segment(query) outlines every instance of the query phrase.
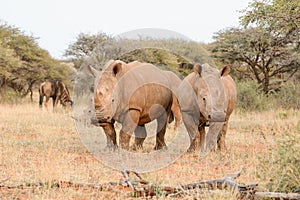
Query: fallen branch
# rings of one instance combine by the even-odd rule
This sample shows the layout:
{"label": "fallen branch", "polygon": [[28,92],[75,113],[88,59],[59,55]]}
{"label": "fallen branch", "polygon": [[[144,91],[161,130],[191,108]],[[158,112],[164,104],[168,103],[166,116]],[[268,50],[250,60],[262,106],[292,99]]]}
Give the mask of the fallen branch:
{"label": "fallen branch", "polygon": [[176,187],[156,185],[150,182],[143,179],[137,172],[125,170],[122,170],[121,172],[124,178],[117,182],[110,182],[105,184],[91,183],[81,182],[59,181],[55,181],[32,183],[27,183],[19,185],[13,186],[6,186],[1,183],[6,182],[9,178],[0,181],[0,188],[13,189],[42,188],[42,187],[49,188],[65,188],[69,187],[80,188],[86,188],[86,187],[94,189],[101,191],[112,191],[121,190],[121,188],[115,186],[121,186],[125,189],[131,188],[130,189],[133,193],[134,197],[162,196],[171,197],[176,197],[186,195],[191,195],[192,192],[197,193],[202,192],[206,190],[211,192],[212,190],[217,191],[217,189],[221,190],[226,189],[231,191],[229,192],[237,192],[239,199],[253,199],[258,200],[268,198],[274,199],[293,200],[300,200],[300,194],[293,193],[289,194],[282,193],[266,192],[257,192],[256,190],[257,184],[244,185],[236,183],[235,179],[241,175],[241,171],[226,176],[222,178],[211,180],[182,185]]}
{"label": "fallen branch", "polygon": [[195,183],[184,185],[181,187],[183,190],[200,189],[208,189],[213,190],[218,189],[222,190],[224,189],[228,189],[232,191],[238,191],[241,198],[247,198],[255,192],[258,185],[259,184],[256,184],[242,185],[235,182],[235,179],[240,176],[241,172],[241,170],[233,174],[228,175],[222,178],[212,180],[197,182],[199,183]]}
{"label": "fallen branch", "polygon": [[[241,170],[233,174],[231,174],[219,179],[198,182],[185,185],[182,185],[178,187],[164,186],[158,186],[150,183],[144,180],[135,172],[123,170],[122,173],[125,179],[123,182],[124,183],[133,190],[135,197],[146,196],[154,196],[158,194],[171,197],[175,196],[179,196],[183,194],[187,193],[192,190],[199,189],[229,189],[233,191],[237,190],[239,193],[241,198],[247,198],[254,193],[257,185],[258,184],[244,185],[239,184],[234,181],[234,179],[241,175]],[[134,173],[139,179],[134,181],[135,184],[132,184],[132,180],[128,177],[130,173]]]}

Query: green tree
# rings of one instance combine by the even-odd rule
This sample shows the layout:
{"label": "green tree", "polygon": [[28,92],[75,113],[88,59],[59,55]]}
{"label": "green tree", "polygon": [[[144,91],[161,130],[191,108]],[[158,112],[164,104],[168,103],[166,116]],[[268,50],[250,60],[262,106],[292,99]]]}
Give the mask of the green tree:
{"label": "green tree", "polygon": [[20,68],[22,61],[18,58],[13,50],[5,47],[0,43],[0,92],[2,88],[6,86],[8,81],[13,77],[13,72]]}
{"label": "green tree", "polygon": [[218,32],[214,37],[215,41],[211,46],[213,56],[222,62],[228,64],[232,64],[234,71],[243,78],[248,78],[256,80],[265,94],[267,94],[271,91],[276,91],[298,71],[300,66],[299,37],[300,16],[299,14],[300,4],[299,0],[291,0],[287,1],[281,0],[265,0],[261,1],[255,1],[249,4],[248,8],[244,11],[245,15],[241,17],[241,24],[244,28],[233,28]]}
{"label": "green tree", "polygon": [[245,15],[241,17],[241,24],[246,28],[251,26],[264,28],[268,32],[274,36],[297,43],[297,48],[299,48],[300,26],[300,0],[263,0],[261,1],[255,1],[249,4],[249,5],[244,11]]}
{"label": "green tree", "polygon": [[[183,69],[183,73],[187,73],[185,68],[190,68],[191,63],[197,62],[214,64],[208,53],[202,46],[202,44],[196,42],[177,39],[155,39],[151,38],[137,39],[115,38],[111,37],[106,34],[102,33],[94,35],[80,33],[75,42],[69,45],[64,55],[72,60],[75,64],[75,68],[79,69],[82,64],[91,64],[100,67],[104,65],[109,59],[124,59],[127,55],[126,61],[134,59],[147,62],[152,59],[154,64],[159,64],[158,60],[164,58],[166,51],[178,56],[173,57],[169,62],[163,60],[160,64],[164,65],[170,63],[177,63],[181,66],[177,67]],[[147,51],[150,49],[158,49],[155,51]],[[127,57],[130,53],[131,58]],[[136,56],[132,54],[137,53]],[[149,56],[149,58],[145,57]]]}
{"label": "green tree", "polygon": [[264,93],[267,94],[271,91],[279,89],[283,82],[285,82],[291,78],[299,69],[300,61],[300,57],[299,52],[295,51],[290,45],[290,42],[274,36],[267,32],[263,29],[257,28],[241,29],[233,28],[228,30],[222,31],[216,34],[215,38],[215,42],[212,46],[212,50],[213,56],[219,59],[222,63],[232,64],[237,73],[239,72],[243,78],[249,78],[257,81],[257,82],[261,87]]}
{"label": "green tree", "polygon": [[34,85],[47,79],[59,79],[66,80],[68,75],[68,68],[66,68],[57,61],[52,58],[47,51],[44,50],[39,47],[34,37],[26,35],[17,28],[10,26],[6,24],[0,24],[0,93],[6,87],[13,89],[19,96],[24,97],[29,93],[32,95],[33,91],[32,90]]}

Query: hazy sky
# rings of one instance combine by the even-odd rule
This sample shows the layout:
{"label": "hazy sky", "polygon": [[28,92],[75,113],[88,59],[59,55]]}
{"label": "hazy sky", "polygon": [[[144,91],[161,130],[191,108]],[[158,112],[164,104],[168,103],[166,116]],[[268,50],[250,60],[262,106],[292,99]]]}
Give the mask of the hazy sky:
{"label": "hazy sky", "polygon": [[167,0],[152,0],[148,1],[138,0],[71,0],[3,0],[0,4],[0,20],[19,28],[29,34],[39,39],[37,40],[40,46],[49,51],[52,56],[56,58],[62,58],[62,55],[70,43],[74,42],[79,33],[83,32],[93,34],[99,32],[103,32],[115,36],[124,32],[142,28],[156,28],[172,30],[184,35],[193,40],[201,42],[211,42],[213,34],[218,31],[229,27],[238,26],[239,16],[241,15],[238,11],[245,9],[251,0],[187,0],[183,1]]}

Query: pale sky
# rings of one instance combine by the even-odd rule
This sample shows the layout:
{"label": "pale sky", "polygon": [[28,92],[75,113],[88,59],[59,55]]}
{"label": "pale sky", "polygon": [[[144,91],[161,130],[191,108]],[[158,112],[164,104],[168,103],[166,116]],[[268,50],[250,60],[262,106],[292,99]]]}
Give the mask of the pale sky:
{"label": "pale sky", "polygon": [[155,28],[171,30],[182,34],[195,41],[202,42],[211,42],[213,34],[218,31],[229,27],[238,26],[240,13],[238,11],[245,9],[251,0],[187,0],[183,1],[167,0],[153,0],[149,1],[137,0],[79,0],[1,0],[0,7],[0,20],[14,26],[19,28],[27,34],[32,35],[37,38],[40,46],[51,54],[55,58],[61,59],[64,52],[71,43],[75,41],[79,33],[87,33],[94,34],[99,32],[103,32],[113,36],[116,36],[125,32],[143,28]]}

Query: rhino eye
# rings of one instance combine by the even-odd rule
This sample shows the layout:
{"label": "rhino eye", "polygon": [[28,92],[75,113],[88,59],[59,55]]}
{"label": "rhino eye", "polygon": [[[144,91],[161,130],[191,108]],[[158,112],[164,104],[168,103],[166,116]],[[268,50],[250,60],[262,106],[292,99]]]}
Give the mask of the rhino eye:
{"label": "rhino eye", "polygon": [[203,97],[203,101],[206,101],[206,99],[207,98]]}
{"label": "rhino eye", "polygon": [[112,102],[114,102],[114,99],[112,99]]}

